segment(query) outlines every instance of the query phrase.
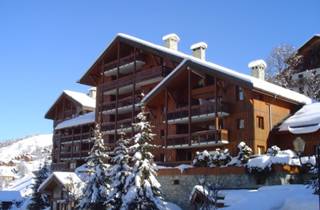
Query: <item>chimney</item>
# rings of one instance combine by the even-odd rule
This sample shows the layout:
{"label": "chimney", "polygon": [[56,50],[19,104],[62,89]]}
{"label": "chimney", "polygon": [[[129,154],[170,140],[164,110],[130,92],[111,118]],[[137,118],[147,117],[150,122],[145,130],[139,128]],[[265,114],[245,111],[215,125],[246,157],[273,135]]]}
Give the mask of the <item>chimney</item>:
{"label": "chimney", "polygon": [[180,39],[177,34],[172,33],[170,34],[168,34],[162,37],[162,39],[164,42],[164,46],[170,49],[177,50],[178,50],[178,43],[180,40]]}
{"label": "chimney", "polygon": [[251,61],[248,65],[248,66],[251,70],[251,74],[252,76],[262,80],[265,80],[265,70],[267,66],[266,62],[265,61],[260,59],[261,60],[257,60]]}
{"label": "chimney", "polygon": [[200,43],[196,43],[192,45],[191,45],[190,49],[192,50],[192,54],[193,56],[202,60],[205,60],[206,58],[205,52],[208,46],[205,42],[198,42]]}
{"label": "chimney", "polygon": [[93,88],[90,88],[87,95],[92,98],[95,99],[96,97],[96,87],[91,87]]}

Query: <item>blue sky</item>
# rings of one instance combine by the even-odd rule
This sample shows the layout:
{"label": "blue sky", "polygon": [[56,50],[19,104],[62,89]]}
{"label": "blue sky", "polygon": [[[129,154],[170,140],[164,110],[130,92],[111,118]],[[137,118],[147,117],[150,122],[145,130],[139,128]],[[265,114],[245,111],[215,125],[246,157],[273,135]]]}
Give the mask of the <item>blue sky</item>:
{"label": "blue sky", "polygon": [[44,115],[63,89],[86,91],[88,87],[76,83],[105,48],[115,35],[120,32],[131,34],[162,45],[161,37],[165,34],[175,32],[181,37],[180,49],[185,52],[190,53],[189,46],[197,41],[205,41],[208,45],[207,56],[208,60],[248,74],[247,63],[252,60],[259,58],[266,58],[272,48],[282,43],[287,43],[297,46],[301,45],[313,35],[320,32],[319,26],[320,14],[318,10],[320,6],[320,1],[316,0],[302,1],[287,0],[259,1],[254,0],[194,1],[173,0],[157,1],[144,0],[130,1],[91,1],[79,0],[57,1],[31,1],[2,0],[0,4],[0,97],[0,140],[38,133],[50,133],[52,129],[52,121],[44,119]]}

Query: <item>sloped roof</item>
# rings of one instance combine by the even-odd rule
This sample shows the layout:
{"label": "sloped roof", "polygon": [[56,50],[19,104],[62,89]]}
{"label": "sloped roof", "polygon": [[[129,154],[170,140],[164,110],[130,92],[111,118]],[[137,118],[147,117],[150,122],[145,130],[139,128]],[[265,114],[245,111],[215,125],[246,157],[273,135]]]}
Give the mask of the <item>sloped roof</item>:
{"label": "sloped roof", "polygon": [[79,184],[83,183],[81,179],[78,177],[76,173],[72,172],[54,172],[39,186],[38,191],[41,192],[45,191],[45,189],[52,181],[57,180],[62,186],[66,186],[69,184]]}
{"label": "sloped roof", "polygon": [[309,104],[304,106],[293,115],[287,119],[280,125],[279,130],[280,131],[289,131],[290,133],[297,134],[312,133],[318,131],[320,128],[320,102],[315,103]]}
{"label": "sloped roof", "polygon": [[58,124],[55,128],[56,130],[59,129],[70,127],[81,125],[85,124],[92,123],[95,121],[95,112],[90,112],[76,117],[71,119],[66,120]]}
{"label": "sloped roof", "polygon": [[309,46],[313,44],[314,42],[315,41],[320,40],[320,34],[316,34],[314,35],[302,45],[301,44],[301,48],[300,46],[298,50],[299,53],[305,49]]}
{"label": "sloped roof", "polygon": [[[123,33],[119,33],[114,39],[109,46],[116,40],[119,39],[135,46],[141,47],[156,53],[159,54],[169,55],[177,61],[181,62],[184,61],[189,61],[194,64],[204,67],[208,70],[230,76],[239,80],[241,80],[250,84],[255,88],[261,91],[273,94],[273,95],[282,97],[291,101],[301,104],[308,104],[312,102],[310,98],[298,93],[284,88],[256,78],[236,71],[207,61],[205,61],[179,51],[170,49],[163,46],[152,43]],[[92,69],[92,66],[80,80],[81,83],[84,79],[88,75]],[[97,61],[105,54],[103,53],[98,59],[93,66],[96,65]],[[177,68],[181,68],[182,66],[178,64]],[[155,89],[160,87],[159,83],[155,88]],[[168,75],[165,79],[166,80],[170,78]],[[152,97],[149,93],[147,97]],[[142,101],[147,101],[146,99]]]}
{"label": "sloped roof", "polygon": [[68,97],[77,103],[84,108],[92,110],[94,110],[96,105],[96,100],[93,98],[84,93],[68,90],[64,90],[53,104],[47,112],[45,116],[46,118],[51,119],[50,117],[50,113],[61,99],[63,96],[67,96]]}

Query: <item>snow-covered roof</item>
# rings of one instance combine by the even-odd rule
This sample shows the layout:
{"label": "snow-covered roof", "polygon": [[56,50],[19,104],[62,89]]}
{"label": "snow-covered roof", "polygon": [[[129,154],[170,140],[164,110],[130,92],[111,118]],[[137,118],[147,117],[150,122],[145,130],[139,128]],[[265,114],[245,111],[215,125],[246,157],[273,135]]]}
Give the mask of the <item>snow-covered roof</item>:
{"label": "snow-covered roof", "polygon": [[310,133],[318,131],[320,128],[320,102],[315,103],[309,104],[304,106],[293,115],[287,119],[280,125],[279,130],[282,131],[288,131],[294,134],[299,134]]}
{"label": "snow-covered roof", "polygon": [[[252,84],[254,88],[263,91],[273,94],[298,103],[305,104],[309,104],[313,100],[306,96],[301,94],[273,84],[256,78],[239,72],[219,65],[209,62],[181,52],[176,50],[170,49],[160,45],[154,44],[150,42],[128,35],[127,34],[119,33],[116,38],[119,37],[133,41],[140,44],[163,52],[174,56],[179,57],[185,60],[188,60],[208,68],[213,71],[217,71],[222,73],[239,79],[248,82]],[[168,75],[165,79],[169,79]],[[157,88],[158,86],[154,87]]]}
{"label": "snow-covered roof", "polygon": [[58,124],[55,128],[56,129],[60,129],[70,127],[81,125],[85,124],[92,123],[95,121],[95,112],[91,112],[84,114],[71,119],[66,120]]}
{"label": "snow-covered roof", "polygon": [[54,172],[39,186],[38,191],[44,191],[46,187],[54,178],[58,180],[59,181],[61,185],[66,186],[70,184],[77,184],[82,183],[82,180],[78,177],[76,173],[72,172]]}
{"label": "snow-covered roof", "polygon": [[21,195],[20,191],[11,191],[3,190],[5,191],[0,191],[0,202],[15,202],[23,200],[22,196]]}
{"label": "snow-covered roof", "polygon": [[92,98],[86,94],[79,92],[72,91],[68,90],[64,90],[63,92],[82,105],[82,106],[90,108],[95,108],[96,104],[95,106],[95,100],[96,99]]}
{"label": "snow-covered roof", "polygon": [[176,39],[174,40],[180,41],[180,39],[178,35],[174,33],[169,33],[171,34],[168,34],[162,37],[163,42],[164,41],[171,38],[172,39]]}
{"label": "snow-covered roof", "polygon": [[265,68],[267,67],[267,65],[265,61],[261,59],[257,60],[254,60],[250,62],[249,61],[248,67],[251,68],[258,66],[262,66],[261,65]]}

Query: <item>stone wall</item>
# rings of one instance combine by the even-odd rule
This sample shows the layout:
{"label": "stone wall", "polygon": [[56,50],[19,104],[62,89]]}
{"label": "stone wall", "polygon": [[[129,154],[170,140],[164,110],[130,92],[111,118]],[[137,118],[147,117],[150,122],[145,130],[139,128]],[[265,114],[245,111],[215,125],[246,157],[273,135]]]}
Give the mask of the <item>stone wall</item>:
{"label": "stone wall", "polygon": [[166,200],[175,203],[185,209],[192,209],[188,200],[194,186],[199,184],[199,179],[204,179],[209,183],[217,183],[224,189],[254,189],[262,186],[263,185],[277,185],[295,183],[303,182],[303,178],[298,174],[297,168],[278,166],[274,166],[272,171],[266,176],[249,174],[244,167],[208,168],[192,168],[186,169],[182,172],[176,168],[160,169],[158,175],[158,179],[162,186],[163,193]]}

